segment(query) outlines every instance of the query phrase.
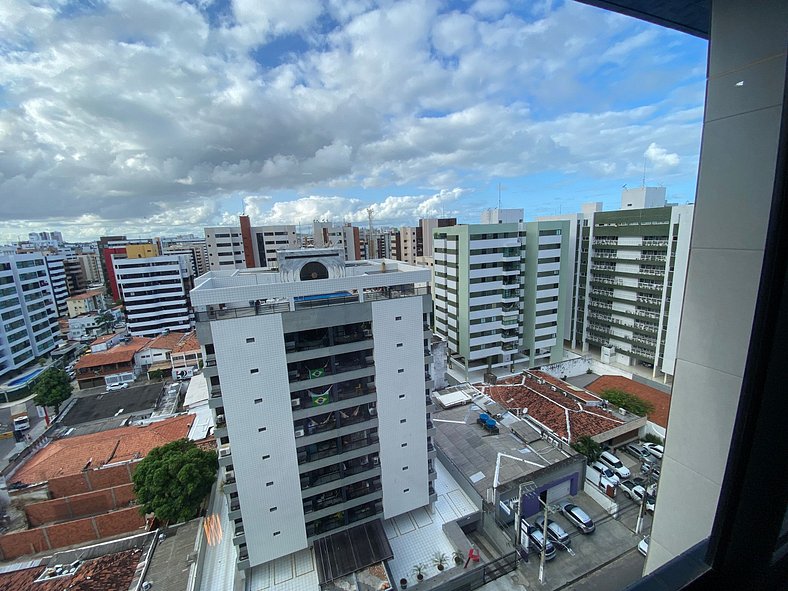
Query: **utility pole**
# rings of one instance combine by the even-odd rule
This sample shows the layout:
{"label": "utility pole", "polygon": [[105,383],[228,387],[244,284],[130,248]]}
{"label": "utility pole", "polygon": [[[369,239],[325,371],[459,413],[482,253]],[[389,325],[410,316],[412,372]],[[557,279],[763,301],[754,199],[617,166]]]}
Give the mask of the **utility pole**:
{"label": "utility pole", "polygon": [[543,529],[543,534],[539,572],[539,580],[541,584],[545,584],[545,574],[544,570],[545,562],[546,546],[548,542],[547,534],[548,528],[548,514],[549,506],[545,499],[543,502],[540,496],[539,500],[544,506]]}

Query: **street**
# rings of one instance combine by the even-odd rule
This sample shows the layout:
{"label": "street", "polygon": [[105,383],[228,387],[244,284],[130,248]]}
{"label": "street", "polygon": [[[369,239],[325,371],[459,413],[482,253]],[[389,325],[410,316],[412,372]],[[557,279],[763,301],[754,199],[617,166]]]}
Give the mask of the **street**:
{"label": "street", "polygon": [[[0,433],[8,431],[12,431],[11,416],[11,409],[13,405],[10,405],[5,408],[0,408]],[[0,459],[4,458],[14,449],[15,441],[13,437],[5,439],[0,439]],[[40,422],[45,419],[38,417],[35,405],[31,399],[26,404],[28,411],[28,416],[30,420],[31,429]]]}
{"label": "street", "polygon": [[586,577],[560,588],[575,591],[619,591],[641,578],[646,559],[634,548],[626,552],[620,557],[603,567],[592,572]]}

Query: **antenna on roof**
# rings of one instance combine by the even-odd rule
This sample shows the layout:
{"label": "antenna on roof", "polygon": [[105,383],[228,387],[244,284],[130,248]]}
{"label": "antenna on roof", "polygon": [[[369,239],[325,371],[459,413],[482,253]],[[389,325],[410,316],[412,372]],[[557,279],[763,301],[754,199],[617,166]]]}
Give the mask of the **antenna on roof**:
{"label": "antenna on roof", "polygon": [[647,160],[645,155],[644,154],[643,172],[642,183],[642,187],[645,188],[646,176],[646,166]]}

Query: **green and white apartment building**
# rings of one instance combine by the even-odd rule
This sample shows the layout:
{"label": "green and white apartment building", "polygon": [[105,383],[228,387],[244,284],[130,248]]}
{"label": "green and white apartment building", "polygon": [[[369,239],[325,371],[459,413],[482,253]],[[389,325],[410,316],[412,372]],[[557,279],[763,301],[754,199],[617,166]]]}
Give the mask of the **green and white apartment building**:
{"label": "green and white apartment building", "polygon": [[573,251],[570,256],[574,270],[571,297],[564,302],[565,313],[570,314],[564,337],[575,348],[598,355],[603,361],[625,366],[641,365],[650,368],[654,377],[673,376],[693,217],[693,205],[667,205],[663,187],[642,187],[622,191],[622,210],[603,212],[600,204],[585,205],[582,213],[539,219],[555,221],[562,218],[570,223],[569,233]]}
{"label": "green and white apartment building", "polygon": [[568,262],[569,248],[569,221],[559,221],[476,224],[439,228],[434,231],[434,259],[433,292],[435,333],[448,341],[450,366],[466,373],[504,367],[511,369],[516,365],[532,367],[561,360],[563,356],[563,330],[566,312],[561,304],[570,294],[572,283],[572,271]]}

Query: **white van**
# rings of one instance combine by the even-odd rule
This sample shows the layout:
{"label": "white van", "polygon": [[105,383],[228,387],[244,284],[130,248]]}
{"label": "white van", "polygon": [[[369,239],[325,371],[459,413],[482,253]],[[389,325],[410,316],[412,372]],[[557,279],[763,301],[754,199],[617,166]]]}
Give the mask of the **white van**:
{"label": "white van", "polygon": [[611,468],[622,480],[630,477],[631,475],[630,470],[623,464],[619,458],[612,453],[607,451],[603,451],[600,456],[599,460],[604,464]]}

